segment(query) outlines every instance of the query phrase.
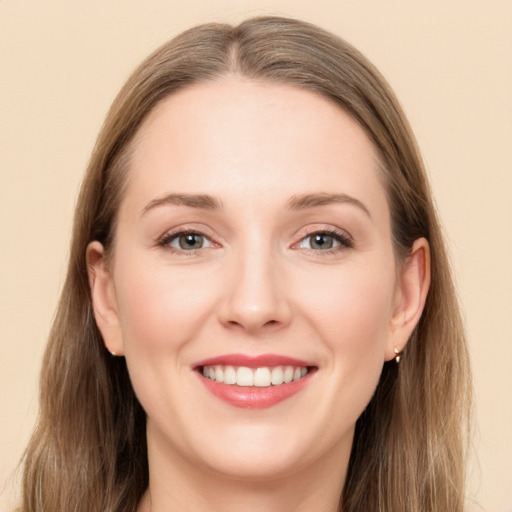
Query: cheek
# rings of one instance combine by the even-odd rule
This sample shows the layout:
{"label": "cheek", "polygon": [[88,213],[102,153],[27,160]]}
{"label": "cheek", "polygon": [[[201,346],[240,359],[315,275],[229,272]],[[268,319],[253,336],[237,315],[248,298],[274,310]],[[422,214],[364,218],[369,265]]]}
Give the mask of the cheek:
{"label": "cheek", "polygon": [[[309,293],[302,294],[303,302],[302,311],[306,312],[309,323],[314,328],[318,343],[322,344],[325,357],[324,363],[328,370],[329,384],[325,386],[339,416],[335,412],[326,410],[325,414],[333,415],[333,421],[342,424],[355,422],[366,406],[374,392],[381,374],[389,338],[389,324],[393,305],[394,287],[394,263],[392,259],[386,260],[382,258],[371,265],[351,265],[336,271],[329,270],[330,275],[317,276],[316,285],[312,279],[308,285]],[[318,282],[323,282],[324,286],[320,288]]]}
{"label": "cheek", "polygon": [[134,351],[139,356],[159,358],[163,352],[174,352],[194,336],[201,325],[204,318],[212,308],[212,296],[214,287],[205,285],[209,280],[208,276],[195,276],[178,268],[164,267],[160,265],[142,265],[134,258],[130,261],[120,261],[116,269],[116,281],[120,284],[116,288],[116,295],[125,351],[128,355]]}
{"label": "cheek", "polygon": [[[130,258],[120,259],[116,262],[116,293],[125,357],[134,391],[149,417],[156,419],[162,426],[169,422],[169,412],[181,407],[187,407],[182,398],[189,386],[190,360],[187,350],[214,310],[215,300],[212,295],[217,286],[204,286],[205,282],[211,283],[215,276],[195,275],[182,269],[148,263],[146,258],[138,259],[131,254]],[[177,429],[176,417],[172,421]]]}
{"label": "cheek", "polygon": [[316,333],[325,350],[325,363],[328,370],[328,382],[325,386],[323,413],[336,426],[332,434],[334,438],[341,432],[348,430],[352,427],[369,402],[378,384],[385,358],[385,352],[389,337],[389,324],[393,303],[394,281],[394,264],[386,265],[381,264],[372,267],[354,268],[325,280],[324,290],[320,294],[317,287],[315,294],[303,297],[310,304],[308,317],[311,324],[316,326]]}
{"label": "cheek", "polygon": [[304,304],[308,303],[309,315],[320,328],[333,345],[333,349],[339,346],[343,346],[351,351],[361,352],[373,345],[381,343],[386,337],[391,315],[394,286],[393,276],[394,268],[390,265],[384,266],[381,262],[373,267],[353,267],[330,273],[322,277],[317,276],[302,294]]}

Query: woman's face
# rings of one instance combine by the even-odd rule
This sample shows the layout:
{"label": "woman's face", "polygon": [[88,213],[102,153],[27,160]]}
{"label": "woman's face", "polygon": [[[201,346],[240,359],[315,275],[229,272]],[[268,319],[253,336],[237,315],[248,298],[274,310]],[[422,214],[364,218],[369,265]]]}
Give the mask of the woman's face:
{"label": "woman's face", "polygon": [[96,317],[109,350],[125,356],[134,389],[146,412],[150,457],[242,477],[285,475],[324,461],[348,459],[356,420],[367,405],[377,385],[384,361],[393,358],[393,348],[404,344],[412,327],[404,330],[404,296],[401,266],[395,262],[390,231],[390,215],[373,145],[358,124],[341,109],[319,95],[299,88],[228,77],[215,82],[191,86],[159,103],[137,133],[126,188],[119,213],[113,258],[107,268],[98,242],[90,245],[88,254]]}

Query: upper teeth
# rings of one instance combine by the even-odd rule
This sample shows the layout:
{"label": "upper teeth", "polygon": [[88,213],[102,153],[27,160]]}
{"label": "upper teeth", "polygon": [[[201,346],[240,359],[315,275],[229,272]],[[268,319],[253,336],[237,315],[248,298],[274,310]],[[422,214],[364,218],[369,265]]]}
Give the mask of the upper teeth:
{"label": "upper teeth", "polygon": [[267,387],[299,380],[305,376],[308,371],[306,367],[281,366],[271,367],[262,367],[256,368],[213,365],[211,366],[203,366],[202,371],[204,377],[226,384],[248,387]]}

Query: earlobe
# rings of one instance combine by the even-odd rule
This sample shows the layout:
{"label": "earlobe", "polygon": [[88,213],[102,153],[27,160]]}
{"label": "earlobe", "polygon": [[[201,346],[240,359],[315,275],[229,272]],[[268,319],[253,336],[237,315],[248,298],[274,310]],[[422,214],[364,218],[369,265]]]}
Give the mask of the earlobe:
{"label": "earlobe", "polygon": [[399,271],[397,283],[397,300],[391,321],[389,341],[386,350],[386,360],[390,360],[396,357],[397,353],[401,353],[407,343],[423,312],[430,284],[430,253],[428,241],[423,237],[415,241],[409,255]]}
{"label": "earlobe", "polygon": [[104,249],[101,243],[97,241],[93,241],[87,246],[86,255],[87,269],[92,305],[96,322],[103,338],[104,344],[111,354],[119,356],[124,354],[123,344],[115,294],[115,290],[112,275],[106,265]]}

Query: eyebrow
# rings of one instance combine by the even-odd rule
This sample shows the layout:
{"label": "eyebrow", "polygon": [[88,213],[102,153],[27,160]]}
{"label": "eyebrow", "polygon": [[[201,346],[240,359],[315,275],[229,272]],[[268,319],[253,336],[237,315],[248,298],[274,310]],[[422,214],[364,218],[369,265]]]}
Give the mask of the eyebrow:
{"label": "eyebrow", "polygon": [[171,193],[159,198],[154,199],[145,206],[142,213],[143,215],[154,208],[164,205],[168,205],[185,206],[195,208],[210,210],[218,210],[222,209],[222,204],[220,200],[212,196],[205,194],[193,194]]}
{"label": "eyebrow", "polygon": [[367,207],[359,200],[349,195],[341,193],[341,194],[318,193],[314,194],[293,195],[288,202],[288,206],[293,210],[301,210],[309,208],[334,204],[350,204],[356,206],[364,212],[371,218],[371,215]]}
{"label": "eyebrow", "polygon": [[[142,211],[143,215],[154,208],[164,205],[172,205],[211,210],[221,210],[223,206],[220,200],[208,194],[193,194],[171,193],[159,198],[154,199],[147,204]],[[342,194],[317,193],[313,194],[293,195],[288,202],[288,207],[293,210],[302,210],[315,207],[336,204],[350,204],[356,206],[364,212],[371,218],[371,215],[367,207],[359,200],[347,194]]]}

